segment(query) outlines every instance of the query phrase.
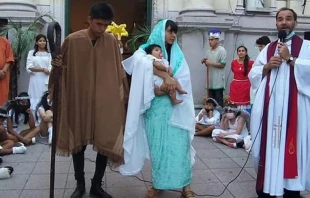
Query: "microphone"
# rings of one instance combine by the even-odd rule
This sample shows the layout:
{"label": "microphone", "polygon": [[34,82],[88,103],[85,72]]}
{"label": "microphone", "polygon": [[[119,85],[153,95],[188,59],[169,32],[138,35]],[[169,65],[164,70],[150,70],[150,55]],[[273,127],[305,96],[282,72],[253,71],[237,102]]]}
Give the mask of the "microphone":
{"label": "microphone", "polygon": [[285,30],[279,30],[278,35],[279,40],[280,38],[280,42],[285,42],[285,38],[287,37],[287,34]]}

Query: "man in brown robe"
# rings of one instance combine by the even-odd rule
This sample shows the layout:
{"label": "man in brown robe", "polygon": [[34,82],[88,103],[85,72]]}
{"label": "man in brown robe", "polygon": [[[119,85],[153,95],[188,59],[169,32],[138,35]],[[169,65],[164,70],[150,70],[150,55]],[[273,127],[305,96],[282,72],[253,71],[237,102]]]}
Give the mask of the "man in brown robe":
{"label": "man in brown robe", "polygon": [[88,19],[89,23],[89,28],[70,34],[65,40],[61,49],[61,56],[59,56],[52,61],[53,69],[50,78],[49,89],[52,94],[55,80],[55,72],[56,67],[61,68],[61,74],[59,77],[60,90],[56,90],[59,96],[58,111],[57,127],[57,143],[56,150],[57,154],[65,156],[72,154],[77,186],[71,197],[74,198],[82,197],[85,193],[84,162],[84,154],[87,144],[93,144],[93,149],[98,152],[96,159],[96,167],[89,196],[93,197],[108,198],[112,197],[101,188],[101,184],[107,164],[108,159],[115,163],[119,164],[123,163],[123,133],[125,122],[125,103],[128,98],[128,86],[125,72],[121,66],[121,56],[118,43],[114,36],[105,32],[107,26],[111,24],[113,17],[113,8],[109,5],[105,3],[98,3],[92,6]]}

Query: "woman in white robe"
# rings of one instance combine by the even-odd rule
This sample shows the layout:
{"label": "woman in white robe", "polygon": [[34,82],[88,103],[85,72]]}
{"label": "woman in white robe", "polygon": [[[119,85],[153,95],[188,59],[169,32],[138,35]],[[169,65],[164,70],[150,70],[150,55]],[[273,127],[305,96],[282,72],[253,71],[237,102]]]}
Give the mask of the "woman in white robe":
{"label": "woman in white robe", "polygon": [[36,107],[39,102],[40,101],[42,96],[47,90],[47,88],[49,76],[51,69],[51,59],[52,61],[51,55],[48,51],[47,46],[47,40],[45,35],[40,34],[36,38],[36,42],[33,50],[30,50],[28,54],[26,68],[28,73],[30,73],[30,80],[28,89],[28,93],[30,97],[31,107],[32,112],[35,113]]}

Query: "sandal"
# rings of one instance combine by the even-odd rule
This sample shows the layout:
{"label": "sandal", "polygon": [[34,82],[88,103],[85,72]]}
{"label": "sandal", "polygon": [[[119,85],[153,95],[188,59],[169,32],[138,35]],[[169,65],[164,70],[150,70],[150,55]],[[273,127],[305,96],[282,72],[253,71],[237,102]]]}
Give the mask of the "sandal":
{"label": "sandal", "polygon": [[149,189],[146,194],[145,198],[155,198],[163,191],[161,190],[155,189],[154,187],[153,187]]}
{"label": "sandal", "polygon": [[182,198],[195,198],[195,196],[194,192],[190,190],[186,191],[183,190],[182,194]]}

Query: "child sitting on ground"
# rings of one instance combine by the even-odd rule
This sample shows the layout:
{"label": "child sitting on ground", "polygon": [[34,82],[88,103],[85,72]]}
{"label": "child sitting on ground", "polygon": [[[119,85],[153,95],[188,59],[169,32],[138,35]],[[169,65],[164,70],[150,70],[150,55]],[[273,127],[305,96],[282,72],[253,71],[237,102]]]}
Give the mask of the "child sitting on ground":
{"label": "child sitting on ground", "polygon": [[[21,92],[15,99],[15,103],[12,103],[12,106],[9,112],[9,116],[7,120],[7,130],[11,138],[8,138],[16,142],[21,142],[26,145],[34,144],[36,142],[35,140],[35,136],[40,132],[40,128],[35,126],[35,121],[34,116],[30,108],[30,99],[28,93],[24,92]],[[21,126],[22,123],[25,126]]]}
{"label": "child sitting on ground", "polygon": [[[163,56],[162,51],[160,46],[156,44],[150,44],[145,50],[148,55],[146,56],[149,58],[154,61],[153,62],[153,66],[158,70],[167,72],[172,78],[173,76],[172,68],[169,65],[168,61],[163,58]],[[154,78],[155,91],[156,95],[162,95],[167,94],[167,93],[163,84],[163,79],[155,75],[154,76],[153,80]],[[188,93],[184,90],[183,90],[179,82],[174,78],[174,79],[177,83],[176,87],[176,91],[171,91],[170,90],[169,95],[173,104],[178,104],[183,102],[182,100],[178,100],[176,97],[176,92],[177,90],[179,94],[186,94]]]}
{"label": "child sitting on ground", "polygon": [[225,144],[226,145],[233,148],[237,148],[237,144],[243,141],[244,137],[248,136],[248,131],[246,126],[244,117],[242,116],[240,111],[237,107],[237,106],[233,104],[229,104],[228,106],[224,108],[224,112],[220,125],[220,129],[214,129],[212,132],[212,136],[214,141]]}
{"label": "child sitting on ground", "polygon": [[22,154],[26,152],[26,147],[21,144],[19,144],[19,147],[14,146],[15,144],[15,142],[14,141],[9,139],[8,136],[8,134],[4,122],[5,124],[6,119],[9,117],[6,110],[2,108],[0,108],[0,156],[14,154]]}
{"label": "child sitting on ground", "polygon": [[210,136],[213,130],[217,128],[219,128],[220,118],[220,112],[215,109],[218,105],[218,103],[212,98],[207,98],[209,99],[204,99],[203,102],[204,107],[197,116],[196,119],[196,124],[195,129],[196,127],[196,131],[195,135],[198,136]]}
{"label": "child sitting on ground", "polygon": [[49,96],[49,92],[45,92],[42,97],[36,108],[36,112],[35,116],[36,116],[37,125],[39,125],[40,129],[40,133],[38,134],[42,137],[48,137],[48,144],[51,144],[52,142],[53,129],[52,126],[53,118],[53,114],[51,110],[51,106]]}

